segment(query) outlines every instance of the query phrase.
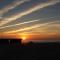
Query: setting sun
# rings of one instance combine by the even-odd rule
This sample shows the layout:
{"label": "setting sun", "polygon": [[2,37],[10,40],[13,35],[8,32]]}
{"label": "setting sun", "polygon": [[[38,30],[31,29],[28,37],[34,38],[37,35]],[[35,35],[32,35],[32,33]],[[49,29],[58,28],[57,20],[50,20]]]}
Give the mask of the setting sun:
{"label": "setting sun", "polygon": [[24,41],[28,39],[28,34],[22,33],[23,34],[19,34],[20,38]]}
{"label": "setting sun", "polygon": [[26,40],[27,37],[22,37],[21,36],[22,40]]}

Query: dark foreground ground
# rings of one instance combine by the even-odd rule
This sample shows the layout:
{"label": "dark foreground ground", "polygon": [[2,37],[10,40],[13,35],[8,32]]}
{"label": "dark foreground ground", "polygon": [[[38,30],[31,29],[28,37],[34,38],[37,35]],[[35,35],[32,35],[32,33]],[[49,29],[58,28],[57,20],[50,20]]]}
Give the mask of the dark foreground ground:
{"label": "dark foreground ground", "polygon": [[[58,60],[60,57],[60,42],[53,42],[47,43],[49,42],[41,43],[36,43],[30,42],[26,44],[23,45],[23,43],[22,45],[20,40],[19,42],[15,40],[16,41],[10,42],[9,42],[6,40],[2,41],[0,38],[0,60],[4,60],[2,59],[7,60],[5,59],[12,60],[39,60],[44,59],[44,60],[48,59],[49,60],[53,59],[54,60],[54,59]],[[5,43],[4,44],[4,42],[5,42]],[[13,42],[14,42],[14,43],[13,44]]]}

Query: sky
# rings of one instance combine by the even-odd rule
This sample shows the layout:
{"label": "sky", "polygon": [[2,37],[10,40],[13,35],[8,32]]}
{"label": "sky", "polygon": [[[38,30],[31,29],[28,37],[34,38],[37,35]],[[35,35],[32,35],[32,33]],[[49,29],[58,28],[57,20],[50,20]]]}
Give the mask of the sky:
{"label": "sky", "polygon": [[[6,36],[4,35],[13,34],[13,35],[16,34],[14,35],[19,34],[17,35],[21,34],[19,35],[25,34],[37,36],[38,36],[40,37],[36,37],[39,38],[41,39],[41,36],[45,36],[43,37],[46,38],[46,34],[48,38],[52,37],[52,35],[57,37],[58,36],[59,38],[60,34],[60,0],[0,0],[0,38],[3,38],[3,35]],[[51,37],[48,37],[49,36]]]}

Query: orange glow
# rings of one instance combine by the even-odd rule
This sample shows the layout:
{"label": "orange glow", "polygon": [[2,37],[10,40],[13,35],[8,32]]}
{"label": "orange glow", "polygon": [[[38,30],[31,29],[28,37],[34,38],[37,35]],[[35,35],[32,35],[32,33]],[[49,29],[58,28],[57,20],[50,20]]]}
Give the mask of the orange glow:
{"label": "orange glow", "polygon": [[0,32],[0,39],[5,38],[3,39],[7,38],[11,39],[10,38],[12,39],[13,38],[19,39],[22,39],[23,42],[26,42],[32,40],[60,40],[60,33],[42,33],[38,34],[38,33],[33,34],[25,33],[11,34],[1,34]]}
{"label": "orange glow", "polygon": [[28,34],[22,33],[23,34],[19,34],[21,39],[24,41],[26,41],[28,38]]}
{"label": "orange glow", "polygon": [[22,37],[22,40],[26,40],[26,37]]}

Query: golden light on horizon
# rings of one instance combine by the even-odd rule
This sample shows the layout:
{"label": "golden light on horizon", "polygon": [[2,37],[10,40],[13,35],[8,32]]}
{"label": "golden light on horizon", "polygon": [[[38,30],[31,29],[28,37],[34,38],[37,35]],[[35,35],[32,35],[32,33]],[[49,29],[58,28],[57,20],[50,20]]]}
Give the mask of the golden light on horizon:
{"label": "golden light on horizon", "polygon": [[26,40],[28,38],[24,36],[20,38],[22,38],[22,40]]}
{"label": "golden light on horizon", "polygon": [[23,34],[19,34],[19,38],[23,39],[22,40],[22,41],[26,41],[29,37],[29,35],[25,33],[21,33]]}

